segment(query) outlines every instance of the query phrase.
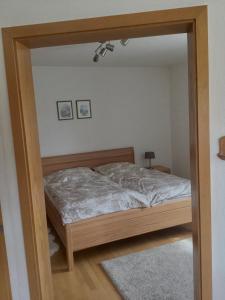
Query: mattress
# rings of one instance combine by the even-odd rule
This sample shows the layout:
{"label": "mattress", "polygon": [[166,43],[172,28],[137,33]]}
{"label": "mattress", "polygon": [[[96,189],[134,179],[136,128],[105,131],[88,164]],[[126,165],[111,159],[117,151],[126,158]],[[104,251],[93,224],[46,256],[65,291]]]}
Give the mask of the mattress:
{"label": "mattress", "polygon": [[145,199],[144,202],[146,206],[153,206],[162,203],[166,201],[183,198],[191,196],[191,183],[189,179],[182,178],[177,176],[165,173],[159,171],[154,169],[149,169],[143,168],[131,163],[121,162],[123,163],[113,163],[96,167],[95,170],[101,174],[108,177],[109,179],[118,184],[123,188],[135,191],[145,195]]}
{"label": "mattress", "polygon": [[144,196],[135,191],[131,191],[113,182],[105,176],[93,171],[89,168],[79,167],[81,168],[68,169],[55,172],[45,177],[44,182],[45,193],[47,194],[49,199],[57,209],[61,216],[63,224],[73,223],[77,221],[105,214],[136,208],[140,208],[145,206],[144,201]]}

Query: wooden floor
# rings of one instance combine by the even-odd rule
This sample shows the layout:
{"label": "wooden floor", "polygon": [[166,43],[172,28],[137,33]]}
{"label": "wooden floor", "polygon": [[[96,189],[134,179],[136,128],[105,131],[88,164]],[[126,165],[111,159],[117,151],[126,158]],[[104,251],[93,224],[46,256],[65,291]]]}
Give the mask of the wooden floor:
{"label": "wooden floor", "polygon": [[191,231],[184,228],[178,227],[171,229],[163,230],[153,233],[144,235],[113,243],[78,252],[74,255],[75,263],[74,272],[66,272],[66,261],[63,246],[60,245],[61,249],[51,259],[52,264],[53,280],[55,296],[56,300],[106,300],[122,299],[121,298],[100,266],[100,262],[104,260],[148,249],[189,237],[191,236]]}

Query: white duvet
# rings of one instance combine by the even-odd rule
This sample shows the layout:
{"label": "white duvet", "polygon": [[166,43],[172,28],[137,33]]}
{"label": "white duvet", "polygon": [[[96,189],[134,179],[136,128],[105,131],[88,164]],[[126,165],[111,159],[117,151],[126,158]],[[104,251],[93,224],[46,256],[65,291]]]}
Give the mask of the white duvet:
{"label": "white duvet", "polygon": [[123,162],[121,163],[113,163],[101,166],[95,168],[95,170],[104,175],[114,182],[119,184],[121,187],[135,191],[140,193],[145,196],[145,200],[143,200],[146,206],[152,206],[163,202],[166,200],[182,198],[189,197],[191,196],[191,184],[190,180],[173,175],[164,173],[157,170],[151,169],[142,168],[134,164]]}
{"label": "white duvet", "polygon": [[59,212],[62,218],[63,224],[73,223],[82,219],[86,219],[104,214],[125,210],[144,207],[144,196],[135,191],[131,191],[123,188],[106,177],[88,168],[75,168],[73,169],[68,169],[52,173],[44,178],[45,191],[52,202]]}

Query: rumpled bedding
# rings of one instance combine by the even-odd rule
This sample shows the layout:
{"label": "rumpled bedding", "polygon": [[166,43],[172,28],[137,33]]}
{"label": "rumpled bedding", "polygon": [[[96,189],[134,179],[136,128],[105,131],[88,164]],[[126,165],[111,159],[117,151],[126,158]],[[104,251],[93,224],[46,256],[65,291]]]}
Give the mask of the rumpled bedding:
{"label": "rumpled bedding", "polygon": [[135,191],[131,191],[125,188],[123,188],[106,177],[85,167],[62,170],[52,173],[44,178],[44,183],[45,191],[52,202],[62,217],[63,224],[73,223],[80,220],[89,218],[104,214],[125,210],[144,207],[144,196]]}
{"label": "rumpled bedding", "polygon": [[164,173],[154,169],[148,169],[137,166],[137,165],[126,162],[120,163],[113,163],[96,167],[95,170],[101,174],[107,177],[114,182],[119,184],[121,187],[136,191],[146,196],[144,202],[147,207],[152,206],[163,202],[166,200],[182,198],[189,197],[191,196],[191,185],[190,180],[173,175]]}

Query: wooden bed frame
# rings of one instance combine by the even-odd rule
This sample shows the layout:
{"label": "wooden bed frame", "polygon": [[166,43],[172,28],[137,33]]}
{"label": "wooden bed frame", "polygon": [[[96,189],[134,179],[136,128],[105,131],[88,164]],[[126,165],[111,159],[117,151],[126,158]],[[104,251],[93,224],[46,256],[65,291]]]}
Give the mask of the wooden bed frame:
{"label": "wooden bed frame", "polygon": [[[83,220],[70,224],[63,225],[61,216],[47,196],[46,194],[46,209],[48,217],[62,241],[66,249],[68,262],[69,271],[73,270],[74,259],[73,252],[94,246],[146,233],[158,230],[192,222],[191,198],[186,198],[173,201],[172,199],[169,203],[161,204],[150,208],[132,209],[125,211],[111,213]],[[134,163],[134,151],[132,147],[124,148],[76,154],[42,158],[43,172],[44,176],[58,170],[75,167],[84,166],[92,168],[104,164],[114,162],[129,162]]]}

